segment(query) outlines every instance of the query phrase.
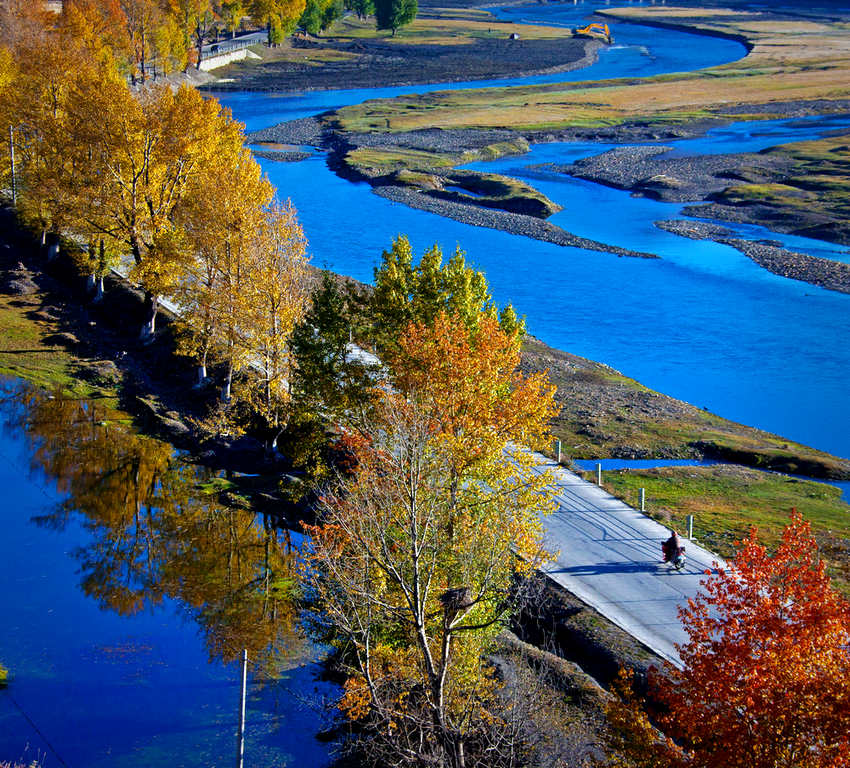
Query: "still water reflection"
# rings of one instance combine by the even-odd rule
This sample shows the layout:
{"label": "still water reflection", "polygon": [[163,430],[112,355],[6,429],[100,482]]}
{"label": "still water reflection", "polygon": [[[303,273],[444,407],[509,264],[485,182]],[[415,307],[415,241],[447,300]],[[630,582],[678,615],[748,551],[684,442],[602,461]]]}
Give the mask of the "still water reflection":
{"label": "still water reflection", "polygon": [[327,762],[327,749],[312,736],[323,726],[318,712],[302,705],[306,699],[330,693],[329,686],[314,682],[313,649],[299,632],[293,585],[298,553],[292,538],[249,510],[220,504],[217,490],[227,481],[176,457],[168,444],[132,431],[124,416],[98,402],[53,397],[25,386],[6,392],[3,408],[7,429],[0,442],[6,460],[2,478],[7,501],[39,499],[35,507],[7,502],[4,513],[5,548],[10,554],[0,580],[4,624],[13,630],[0,637],[0,658],[16,674],[12,686],[0,696],[0,760],[23,757],[26,745],[45,754],[52,765],[147,765],[164,749],[173,765],[214,765],[232,762],[238,698],[238,655],[247,647],[252,663],[248,750],[253,765],[288,764],[321,765]]}

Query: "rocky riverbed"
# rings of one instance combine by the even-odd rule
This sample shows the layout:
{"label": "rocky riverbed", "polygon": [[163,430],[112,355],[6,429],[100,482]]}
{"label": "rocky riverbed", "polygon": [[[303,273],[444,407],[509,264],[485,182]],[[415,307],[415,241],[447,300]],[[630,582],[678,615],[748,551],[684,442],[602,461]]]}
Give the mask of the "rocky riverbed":
{"label": "rocky riverbed", "polygon": [[329,151],[329,163],[341,176],[369,181],[375,193],[387,199],[472,225],[492,228],[557,244],[611,253],[621,256],[645,258],[657,258],[654,254],[635,251],[577,236],[536,216],[509,210],[500,210],[497,203],[477,202],[471,197],[456,195],[454,199],[437,189],[417,188],[396,182],[391,174],[378,172],[353,166],[346,158],[359,148],[423,151],[437,155],[460,155],[499,146],[520,151],[528,146],[520,133],[508,130],[430,130],[390,133],[337,133],[320,117],[286,122],[249,134],[247,139],[250,144],[310,145]]}
{"label": "rocky riverbed", "polygon": [[656,227],[692,239],[699,240],[708,239],[734,247],[761,266],[778,275],[843,293],[850,293],[850,264],[800,253],[784,248],[777,242],[747,240],[733,237],[731,230],[713,223],[687,220],[669,220],[656,222]]}
{"label": "rocky riverbed", "polygon": [[587,66],[595,60],[596,52],[603,44],[598,40],[570,38],[568,33],[541,39],[519,33],[519,39],[512,39],[511,34],[518,27],[484,15],[469,20],[470,30],[464,30],[464,16],[458,17],[445,7],[423,10],[421,5],[418,19],[460,22],[442,37],[454,39],[432,44],[427,37],[409,41],[390,37],[343,34],[322,37],[300,36],[288,41],[283,49],[262,52],[262,61],[239,62],[219,71],[220,79],[207,87],[217,90],[293,91],[365,88],[494,79],[567,71]]}
{"label": "rocky riverbed", "polygon": [[615,148],[594,156],[582,159],[568,166],[555,166],[555,169],[572,176],[630,191],[634,194],[668,202],[686,202],[701,201],[737,182],[742,181],[764,183],[780,179],[790,169],[791,161],[784,157],[749,153],[718,155],[670,156],[671,147],[638,145]]}
{"label": "rocky riverbed", "polygon": [[437,198],[419,190],[389,185],[375,187],[373,191],[384,198],[475,226],[487,227],[561,245],[611,253],[621,256],[644,258],[658,258],[654,254],[634,251],[580,237],[537,217],[495,209],[483,207],[472,202],[468,203]]}

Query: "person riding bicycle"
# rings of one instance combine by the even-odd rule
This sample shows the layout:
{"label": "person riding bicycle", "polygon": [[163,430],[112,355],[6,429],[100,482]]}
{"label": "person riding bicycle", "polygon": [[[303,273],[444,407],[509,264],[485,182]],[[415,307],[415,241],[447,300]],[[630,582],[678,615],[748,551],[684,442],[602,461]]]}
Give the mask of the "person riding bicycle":
{"label": "person riding bicycle", "polygon": [[678,534],[675,529],[671,528],[671,535],[661,546],[664,557],[663,558],[663,562],[671,562],[679,554],[681,547],[681,542]]}

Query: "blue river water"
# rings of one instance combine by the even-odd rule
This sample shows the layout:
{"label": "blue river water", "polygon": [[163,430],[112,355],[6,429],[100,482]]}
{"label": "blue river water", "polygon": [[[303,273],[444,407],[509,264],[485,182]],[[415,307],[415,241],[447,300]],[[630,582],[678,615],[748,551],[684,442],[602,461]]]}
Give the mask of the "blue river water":
{"label": "blue river water", "polygon": [[[233,764],[239,683],[233,649],[255,641],[261,652],[269,638],[251,638],[252,628],[270,622],[267,613],[242,616],[229,601],[232,588],[245,606],[241,580],[228,587],[232,574],[203,579],[227,558],[194,562],[207,546],[233,546],[230,524],[197,488],[198,478],[184,470],[159,469],[148,489],[154,496],[134,508],[122,480],[113,500],[83,462],[98,445],[117,463],[103,479],[168,452],[113,427],[74,433],[75,420],[49,415],[56,402],[34,403],[46,431],[26,437],[14,406],[9,428],[0,432],[0,485],[5,489],[4,567],[0,573],[0,661],[13,671],[13,683],[0,694],[0,761],[42,758],[46,766],[135,768],[148,765],[217,766]],[[549,343],[610,364],[656,388],[727,415],[848,456],[848,298],[770,275],[730,248],[683,240],[652,227],[653,220],[677,215],[678,207],[630,197],[624,193],[529,167],[602,151],[599,145],[538,145],[529,156],[500,161],[490,167],[530,178],[565,207],[555,221],[573,232],[661,255],[661,260],[637,260],[553,246],[486,229],[477,229],[386,201],[330,173],[320,153],[301,163],[263,163],[271,179],[297,206],[316,263],[368,281],[382,251],[398,233],[407,233],[419,252],[437,240],[449,251],[458,243],[487,275],[498,302],[512,301],[528,318],[529,329]],[[317,768],[330,762],[329,748],[314,736],[326,724],[313,708],[333,687],[316,679],[316,667],[307,660],[280,664],[285,647],[266,659],[279,673],[251,667],[245,764]],[[526,79],[521,82],[549,82],[687,70],[733,60],[745,54],[738,42],[617,24],[616,43],[588,70]],[[250,130],[367,99],[435,89],[424,87],[293,94],[226,94],[222,98]],[[808,136],[839,124],[806,123],[740,124],[676,146],[678,151],[721,151]],[[575,25],[600,2],[502,9],[511,20]],[[237,558],[249,558],[272,533],[249,515],[240,520]],[[830,246],[803,240],[797,247],[833,254]],[[269,596],[254,595],[251,610],[265,606]]]}
{"label": "blue river water", "polygon": [[[285,644],[270,656],[255,627],[263,625],[251,593],[254,559],[268,533],[251,512],[239,513],[234,526],[231,516],[198,496],[196,468],[172,464],[170,446],[120,430],[120,426],[70,428],[79,421],[51,411],[59,400],[34,398],[32,409],[9,404],[7,396],[18,385],[4,383],[0,408],[8,427],[0,433],[0,485],[4,492],[3,567],[0,571],[0,660],[13,676],[7,689],[0,689],[0,763],[40,759],[47,768],[146,768],[150,766],[232,766],[235,759],[241,664],[232,660],[244,645],[252,646],[246,718],[246,765],[318,768],[330,762],[328,745],[315,736],[327,723],[320,704],[335,697],[335,686],[318,680],[319,668],[308,653],[287,663]],[[147,488],[136,486],[142,501],[133,515],[133,472],[148,478],[147,465],[158,462],[158,473]],[[22,426],[21,413],[30,424],[48,425],[49,432]],[[225,569],[229,552],[242,566]],[[203,559],[205,549],[213,550],[210,561]],[[88,472],[95,461],[100,471]]]}
{"label": "blue river water", "polygon": [[[417,252],[438,241],[447,251],[459,244],[473,264],[485,271],[497,302],[511,302],[526,317],[529,331],[552,345],[607,364],[653,388],[725,416],[843,456],[850,456],[850,399],[847,394],[850,371],[850,297],[771,274],[729,246],[688,240],[654,227],[654,221],[679,216],[683,206],[630,197],[629,193],[532,167],[548,163],[566,163],[613,146],[590,143],[537,144],[528,155],[470,166],[527,178],[564,209],[549,220],[578,235],[661,256],[656,260],[632,259],[562,247],[444,219],[374,196],[366,184],[343,181],[328,170],[320,153],[301,163],[261,162],[282,197],[293,200],[308,237],[314,263],[369,282],[382,252],[400,232],[408,235]],[[745,48],[733,41],[618,23],[612,31],[617,41],[592,67],[545,79],[574,80],[694,69],[740,58]],[[832,117],[739,123],[710,131],[704,137],[668,143],[680,153],[752,151],[850,126],[850,115]],[[221,99],[251,130],[368,98],[438,89],[425,86],[417,88],[356,90],[297,94],[218,94]],[[514,20],[572,25],[600,3],[585,2],[575,6],[540,5],[502,9],[499,14]],[[740,227],[740,236],[775,239],[802,252],[847,261],[847,249],[806,238],[777,235],[757,227]]]}

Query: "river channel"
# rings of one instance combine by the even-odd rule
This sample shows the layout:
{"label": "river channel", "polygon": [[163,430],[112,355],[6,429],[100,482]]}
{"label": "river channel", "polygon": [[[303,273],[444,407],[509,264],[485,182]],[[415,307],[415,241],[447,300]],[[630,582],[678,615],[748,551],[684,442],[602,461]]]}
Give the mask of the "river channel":
{"label": "river channel", "polygon": [[[528,155],[474,166],[527,178],[565,209],[550,220],[575,234],[661,256],[656,260],[639,260],[557,246],[449,220],[379,198],[365,184],[345,181],[332,174],[320,152],[299,163],[260,161],[282,197],[293,200],[309,240],[314,263],[369,282],[381,252],[399,232],[408,235],[418,253],[437,241],[448,251],[459,244],[474,264],[485,271],[497,302],[511,302],[526,316],[529,331],[551,345],[608,364],[651,387],[740,422],[768,430],[840,455],[850,456],[850,404],[846,383],[850,367],[850,297],[773,275],[727,245],[687,240],[654,227],[655,220],[678,217],[683,206],[632,197],[626,192],[529,167],[547,163],[565,164],[612,147],[608,143],[537,144]],[[617,44],[601,52],[598,63],[578,71],[487,84],[571,81],[689,70],[738,59],[746,53],[737,41],[618,23],[613,31]],[[218,96],[252,130],[368,99],[438,89],[480,86],[481,82],[448,85],[292,93],[223,93]],[[821,118],[740,123],[714,130],[700,138],[669,143],[681,153],[752,151],[850,126],[850,115]],[[574,26],[594,8],[612,4],[587,2],[509,7],[497,12],[509,20]],[[769,236],[801,252],[847,261],[848,250],[806,238],[776,235],[756,227],[741,227],[737,233],[746,240]]]}
{"label": "river channel", "polygon": [[[296,550],[287,548],[283,533],[249,511],[221,507],[215,490],[227,481],[181,461],[168,445],[137,435],[101,405],[52,397],[11,382],[3,388],[0,480],[6,500],[0,594],[4,632],[0,633],[0,659],[13,673],[13,682],[0,696],[0,761],[42,758],[45,767],[232,766],[239,691],[239,650],[247,646],[251,658],[246,765],[319,767],[330,762],[330,748],[315,737],[326,724],[317,708],[333,687],[318,679],[311,648],[299,636],[290,594]],[[262,163],[281,196],[292,198],[307,233],[314,263],[368,281],[382,251],[398,233],[406,233],[419,252],[437,240],[449,251],[459,243],[477,267],[485,270],[498,302],[511,302],[527,316],[529,330],[551,344],[614,366],[648,385],[730,417],[849,456],[847,379],[850,366],[848,297],[773,276],[726,246],[687,241],[652,227],[655,219],[676,217],[679,207],[630,197],[627,193],[527,168],[602,151],[601,145],[536,145],[529,156],[501,161],[490,168],[530,178],[565,208],[554,222],[581,235],[661,255],[659,260],[630,259],[557,246],[462,224],[387,201],[329,172],[323,154],[298,163]],[[587,70],[489,84],[551,82],[688,70],[741,58],[745,49],[733,41],[617,24],[616,42]],[[220,97],[251,130],[371,98],[436,89],[424,87],[290,94],[224,94]],[[720,151],[808,137],[841,124],[840,120],[738,124],[678,146],[682,152]],[[507,8],[498,12],[510,20],[575,25],[598,4],[581,3]],[[847,256],[822,243],[797,239],[793,247],[837,259]]]}

